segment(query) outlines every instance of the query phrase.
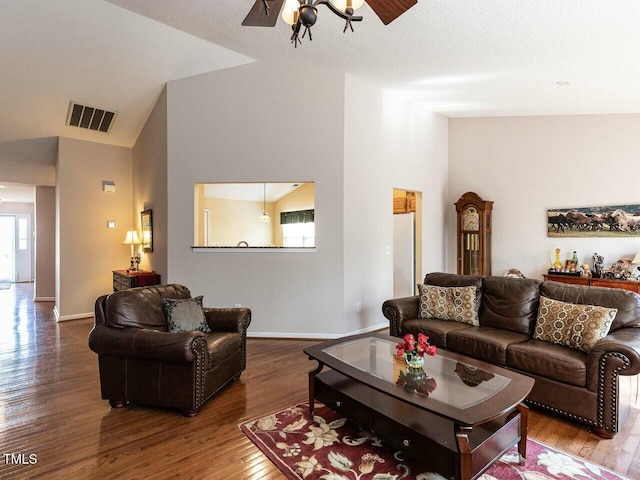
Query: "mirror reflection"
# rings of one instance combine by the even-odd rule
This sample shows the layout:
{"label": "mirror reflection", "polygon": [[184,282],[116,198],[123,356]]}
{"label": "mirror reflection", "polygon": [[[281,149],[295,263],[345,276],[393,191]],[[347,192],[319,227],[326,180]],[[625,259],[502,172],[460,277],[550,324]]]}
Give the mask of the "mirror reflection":
{"label": "mirror reflection", "polygon": [[241,247],[270,247],[311,248],[315,247],[315,186],[313,182],[280,182],[276,183],[195,183],[194,194],[194,215],[195,219],[194,246],[218,248]]}

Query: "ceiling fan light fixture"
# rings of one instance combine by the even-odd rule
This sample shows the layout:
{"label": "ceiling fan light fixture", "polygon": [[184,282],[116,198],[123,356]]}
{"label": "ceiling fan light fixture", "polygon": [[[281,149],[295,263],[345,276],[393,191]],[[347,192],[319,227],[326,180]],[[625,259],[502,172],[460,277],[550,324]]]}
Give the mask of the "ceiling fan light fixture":
{"label": "ceiling fan light fixture", "polygon": [[297,22],[299,13],[298,12],[300,5],[298,0],[286,0],[285,4],[282,10],[281,16],[284,21],[290,25],[295,25]]}
{"label": "ceiling fan light fixture", "polygon": [[342,11],[346,11],[349,7],[355,10],[363,6],[365,0],[332,0],[333,5],[338,9]]}

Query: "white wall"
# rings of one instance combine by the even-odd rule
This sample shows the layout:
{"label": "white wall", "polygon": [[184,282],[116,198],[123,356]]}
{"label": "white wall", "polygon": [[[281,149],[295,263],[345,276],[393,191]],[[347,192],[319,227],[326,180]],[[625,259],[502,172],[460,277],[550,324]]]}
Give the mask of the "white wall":
{"label": "white wall", "polygon": [[[58,321],[93,316],[95,300],[98,296],[112,292],[112,270],[128,268],[129,264],[130,248],[121,244],[127,231],[133,227],[132,208],[132,149],[64,138],[60,138],[57,170],[56,199],[56,247],[58,254],[56,261],[56,316]],[[102,192],[102,182],[106,180],[115,182],[116,193]],[[117,220],[117,229],[107,229],[108,220]]]}
{"label": "white wall", "polygon": [[[445,254],[443,250],[447,164],[447,119],[428,111],[427,106],[415,104],[359,78],[348,75],[346,79],[345,108],[345,158],[344,199],[345,221],[344,233],[345,255],[345,296],[344,311],[346,330],[350,332],[388,326],[388,321],[382,316],[381,306],[385,299],[393,298],[393,252],[386,247],[393,248],[393,187],[423,192],[423,271],[443,270]],[[356,312],[356,303],[362,303],[362,312]]]}
{"label": "white wall", "polygon": [[[298,66],[294,67],[257,63],[168,83],[168,281],[187,285],[194,294],[204,294],[206,306],[232,306],[237,303],[251,307],[253,315],[250,335],[298,336],[337,335],[347,332],[343,317],[343,212],[344,76],[334,72]],[[315,182],[316,234],[316,249],[313,253],[250,252],[193,253],[193,184],[201,182],[279,182],[283,181]]]}
{"label": "white wall", "polygon": [[500,275],[509,268],[519,268],[527,277],[540,278],[547,269],[557,247],[561,249],[561,259],[568,258],[575,249],[581,263],[590,263],[594,251],[605,256],[605,268],[620,258],[629,258],[640,249],[640,234],[634,238],[547,238],[546,209],[629,204],[639,204],[638,183],[640,176],[640,114],[619,115],[449,119],[449,146],[448,255],[447,270],[455,273],[455,209],[452,204],[466,191],[474,191],[486,200],[493,200],[493,275]]}

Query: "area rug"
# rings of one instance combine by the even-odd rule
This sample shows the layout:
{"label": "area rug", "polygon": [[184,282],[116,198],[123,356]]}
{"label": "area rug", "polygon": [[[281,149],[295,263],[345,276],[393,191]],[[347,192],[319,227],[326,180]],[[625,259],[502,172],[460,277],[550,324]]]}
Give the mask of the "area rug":
{"label": "area rug", "polygon": [[[401,453],[387,446],[378,438],[362,430],[322,404],[316,403],[314,419],[310,417],[307,403],[302,403],[270,415],[242,423],[238,426],[250,440],[291,480],[438,480],[445,478],[435,473],[427,471],[416,462],[405,458]],[[518,465],[518,454],[515,447],[485,472],[478,480],[546,480],[565,479],[584,480],[588,479],[629,480],[619,474],[533,440],[529,439],[527,443],[527,459],[525,465]]]}

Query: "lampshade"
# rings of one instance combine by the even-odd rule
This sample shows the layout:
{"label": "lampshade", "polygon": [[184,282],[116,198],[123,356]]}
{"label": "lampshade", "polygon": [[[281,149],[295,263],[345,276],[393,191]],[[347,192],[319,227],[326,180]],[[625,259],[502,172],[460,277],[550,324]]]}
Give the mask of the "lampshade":
{"label": "lampshade", "polygon": [[640,251],[636,253],[635,256],[631,262],[633,264],[639,264],[640,266]]}
{"label": "lampshade", "polygon": [[299,0],[286,0],[281,16],[286,23],[290,25],[294,25],[297,21],[296,14],[300,5]]}
{"label": "lampshade", "polygon": [[[332,2],[335,7],[342,11],[345,11],[347,7],[348,0],[333,0]],[[355,10],[359,8],[363,5],[365,0],[351,0],[351,7]]]}
{"label": "lampshade", "polygon": [[140,241],[136,230],[129,230],[131,231],[127,231],[125,238],[122,243],[122,245],[138,245],[141,243]]}

